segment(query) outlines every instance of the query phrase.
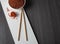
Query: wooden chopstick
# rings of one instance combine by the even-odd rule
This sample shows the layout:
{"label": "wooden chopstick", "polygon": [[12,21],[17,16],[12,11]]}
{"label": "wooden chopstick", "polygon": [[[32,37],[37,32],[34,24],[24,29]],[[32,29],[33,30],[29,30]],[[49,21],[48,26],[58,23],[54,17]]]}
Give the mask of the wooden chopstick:
{"label": "wooden chopstick", "polygon": [[28,36],[26,26],[26,22],[24,12],[24,10],[21,11],[23,11],[24,23],[25,31],[26,37],[26,41],[28,41]]}
{"label": "wooden chopstick", "polygon": [[21,10],[21,14],[20,23],[19,29],[18,38],[18,42],[20,39],[20,35],[21,31],[22,19],[22,14],[23,14]]}
{"label": "wooden chopstick", "polygon": [[26,37],[26,41],[28,41],[28,36],[26,26],[26,22],[24,12],[23,8],[21,12],[20,24],[19,29],[18,40],[19,42],[20,38],[21,29],[22,19],[22,14],[24,18],[24,23],[25,31]]}

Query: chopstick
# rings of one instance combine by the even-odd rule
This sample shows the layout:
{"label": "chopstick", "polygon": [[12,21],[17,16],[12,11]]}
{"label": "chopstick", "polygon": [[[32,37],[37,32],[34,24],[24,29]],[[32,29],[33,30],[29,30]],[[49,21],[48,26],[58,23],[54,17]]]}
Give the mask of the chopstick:
{"label": "chopstick", "polygon": [[21,31],[22,19],[22,12],[21,10],[21,14],[20,23],[19,29],[18,38],[18,42],[20,39],[20,35]]}

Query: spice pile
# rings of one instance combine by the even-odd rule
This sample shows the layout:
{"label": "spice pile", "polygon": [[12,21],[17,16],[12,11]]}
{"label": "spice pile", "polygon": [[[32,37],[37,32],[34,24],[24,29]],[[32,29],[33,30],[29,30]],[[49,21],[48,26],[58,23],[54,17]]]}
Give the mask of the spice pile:
{"label": "spice pile", "polygon": [[9,0],[9,5],[13,8],[17,9],[22,7],[24,4],[24,0]]}
{"label": "spice pile", "polygon": [[11,12],[9,16],[15,18],[17,16],[15,12]]}

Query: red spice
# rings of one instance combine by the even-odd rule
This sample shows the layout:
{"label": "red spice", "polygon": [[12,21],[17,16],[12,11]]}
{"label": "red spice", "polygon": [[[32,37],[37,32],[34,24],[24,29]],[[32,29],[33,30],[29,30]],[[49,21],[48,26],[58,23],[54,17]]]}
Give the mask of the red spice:
{"label": "red spice", "polygon": [[17,16],[15,12],[11,12],[9,16],[12,17],[16,18],[15,17]]}
{"label": "red spice", "polygon": [[9,5],[13,8],[17,9],[22,7],[24,4],[24,0],[9,0]]}

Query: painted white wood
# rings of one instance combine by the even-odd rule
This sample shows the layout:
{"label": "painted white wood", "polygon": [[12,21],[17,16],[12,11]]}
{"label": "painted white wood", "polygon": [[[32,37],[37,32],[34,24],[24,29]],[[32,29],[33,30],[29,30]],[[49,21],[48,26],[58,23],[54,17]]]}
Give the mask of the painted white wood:
{"label": "painted white wood", "polygon": [[[18,39],[18,33],[20,21],[20,17],[21,9],[14,9],[9,6],[8,1],[9,0],[0,0],[4,11],[7,22],[11,32],[12,36],[14,40],[15,44],[38,44],[38,43],[33,32],[33,30],[30,25],[29,21],[26,15],[25,11],[24,11],[26,22],[27,29],[28,37],[28,41],[26,41],[25,33],[24,28],[24,20],[23,18],[22,22],[21,35],[21,37],[19,38],[21,38],[19,42]],[[18,13],[18,16],[14,19],[10,17],[9,17],[8,13],[10,13],[12,11],[14,11]],[[7,7],[11,10],[8,12],[7,11]]]}

